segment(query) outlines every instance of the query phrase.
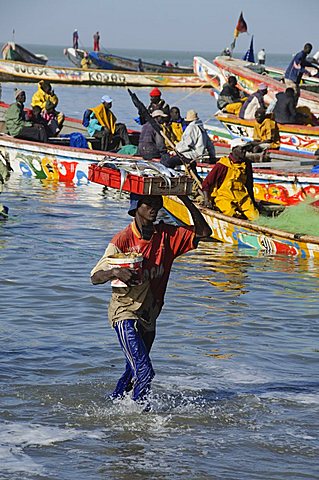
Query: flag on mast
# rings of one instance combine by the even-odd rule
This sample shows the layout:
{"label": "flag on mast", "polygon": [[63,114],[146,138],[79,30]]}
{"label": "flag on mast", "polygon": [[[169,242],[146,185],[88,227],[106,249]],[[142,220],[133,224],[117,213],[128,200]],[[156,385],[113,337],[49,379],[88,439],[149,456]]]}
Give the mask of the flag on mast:
{"label": "flag on mast", "polygon": [[244,21],[243,13],[241,12],[236,26],[234,32],[234,39],[231,45],[231,49],[233,50],[235,48],[236,40],[238,37],[240,33],[248,32],[247,31],[247,25],[245,19]]}
{"label": "flag on mast", "polygon": [[255,63],[254,53],[253,38],[253,34],[252,36],[250,46],[246,53],[245,54],[243,58],[243,60],[253,63]]}

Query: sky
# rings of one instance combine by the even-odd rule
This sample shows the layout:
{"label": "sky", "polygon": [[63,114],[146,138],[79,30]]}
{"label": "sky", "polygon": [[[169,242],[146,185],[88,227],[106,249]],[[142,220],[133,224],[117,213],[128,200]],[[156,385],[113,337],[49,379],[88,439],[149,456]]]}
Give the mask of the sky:
{"label": "sky", "polygon": [[13,30],[15,43],[22,44],[72,46],[72,35],[74,28],[78,29],[81,47],[92,47],[94,32],[99,30],[101,38],[100,43],[103,50],[122,49],[138,49],[196,51],[221,51],[232,42],[234,29],[241,11],[248,26],[248,33],[241,34],[237,40],[236,51],[247,51],[253,33],[255,51],[263,48],[270,53],[294,53],[301,50],[306,42],[312,43],[314,48],[313,53],[319,50],[318,21],[319,17],[319,0],[124,0],[0,0],[1,11],[0,30],[0,40],[4,42],[13,40]]}

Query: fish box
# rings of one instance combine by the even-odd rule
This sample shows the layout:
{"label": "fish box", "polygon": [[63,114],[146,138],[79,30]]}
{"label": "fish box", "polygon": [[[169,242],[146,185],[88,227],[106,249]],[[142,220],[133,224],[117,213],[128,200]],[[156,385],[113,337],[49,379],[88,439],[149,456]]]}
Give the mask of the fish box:
{"label": "fish box", "polygon": [[181,175],[176,177],[170,177],[164,180],[163,176],[141,176],[130,173],[127,173],[121,189],[121,174],[120,170],[101,166],[92,163],[89,167],[89,172],[88,179],[92,182],[107,186],[112,188],[134,193],[148,195],[190,195],[192,192],[192,186],[193,182],[191,178],[185,175]]}

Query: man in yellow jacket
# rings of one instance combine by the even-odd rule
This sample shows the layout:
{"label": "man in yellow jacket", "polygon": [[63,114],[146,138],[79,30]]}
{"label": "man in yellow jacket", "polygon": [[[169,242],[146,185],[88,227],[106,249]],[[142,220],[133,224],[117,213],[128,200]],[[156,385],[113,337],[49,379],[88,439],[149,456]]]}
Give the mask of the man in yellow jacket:
{"label": "man in yellow jacket", "polygon": [[101,99],[102,103],[95,107],[88,109],[92,112],[90,116],[90,123],[89,127],[92,127],[92,120],[95,120],[95,126],[89,130],[88,130],[90,134],[97,138],[101,138],[101,149],[105,151],[116,147],[113,136],[118,136],[122,144],[127,146],[130,142],[127,130],[125,124],[116,122],[117,119],[111,110],[112,106],[112,98],[105,94]]}
{"label": "man in yellow jacket", "polygon": [[276,122],[268,116],[263,108],[258,108],[255,113],[255,122],[254,127],[252,147],[251,151],[255,152],[262,152],[269,149],[279,149],[280,145],[280,139],[278,126]]}
{"label": "man in yellow jacket", "polygon": [[57,122],[60,130],[62,129],[64,118],[64,114],[55,110],[57,106],[59,101],[57,96],[53,90],[51,85],[49,81],[45,80],[41,80],[38,84],[38,89],[32,97],[31,105],[32,107],[39,106],[42,112],[46,109],[47,100],[54,106],[54,110]]}
{"label": "man in yellow jacket", "polygon": [[231,141],[231,151],[228,157],[222,157],[214,166],[203,182],[202,187],[206,206],[213,206],[222,213],[229,216],[252,220],[256,219],[259,215],[255,202],[253,190],[253,180],[252,167],[250,162],[246,160],[245,142],[240,139],[235,139]]}

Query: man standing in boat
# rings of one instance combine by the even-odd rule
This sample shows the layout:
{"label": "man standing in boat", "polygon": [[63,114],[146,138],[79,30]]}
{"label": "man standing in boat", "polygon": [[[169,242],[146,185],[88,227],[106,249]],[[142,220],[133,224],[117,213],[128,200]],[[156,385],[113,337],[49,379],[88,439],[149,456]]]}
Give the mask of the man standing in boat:
{"label": "man standing in boat", "polygon": [[[132,400],[144,403],[149,392],[152,379],[155,375],[149,355],[155,337],[156,321],[163,307],[165,293],[173,261],[179,256],[197,247],[200,240],[211,235],[211,230],[203,216],[187,196],[179,197],[187,208],[193,220],[194,227],[180,227],[162,222],[155,223],[159,211],[163,206],[162,196],[147,196],[132,194],[128,213],[133,217],[133,222],[122,231],[114,236],[107,248],[103,256],[91,272],[91,281],[95,285],[118,279],[126,285],[125,287],[113,287],[111,300],[109,306],[109,320],[117,334],[119,342],[126,359],[126,370],[119,380],[111,398],[121,398],[128,392],[132,390]],[[142,283],[137,285],[135,280],[133,271],[128,268],[111,267],[109,263],[109,256],[133,253],[137,252],[143,256],[142,272]],[[149,409],[149,405],[144,408]]]}
{"label": "man standing in boat", "polygon": [[73,33],[73,47],[74,49],[78,49],[79,44],[78,46],[79,38],[78,31],[76,28]]}
{"label": "man standing in boat", "polygon": [[293,88],[298,99],[300,92],[300,83],[302,79],[303,74],[307,72],[306,67],[315,67],[319,72],[319,68],[312,63],[307,60],[307,56],[309,55],[312,50],[312,44],[306,43],[302,51],[298,52],[293,58],[287,68],[285,72],[284,81],[287,87]]}
{"label": "man standing in boat", "polygon": [[93,41],[94,45],[93,49],[95,52],[99,52],[100,50],[100,43],[99,45],[100,40],[100,36],[98,30],[93,36]]}

